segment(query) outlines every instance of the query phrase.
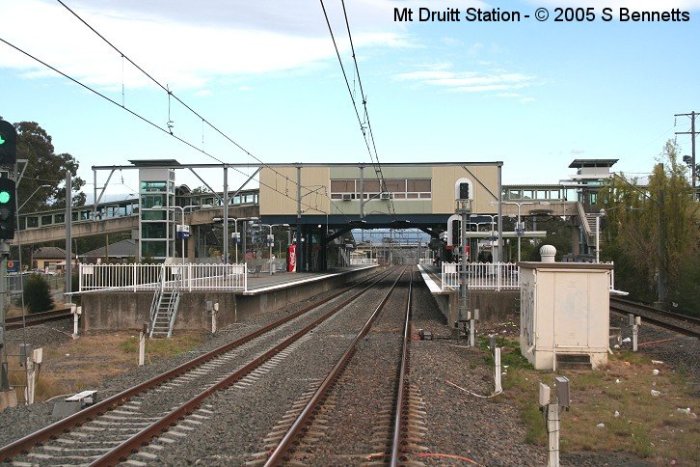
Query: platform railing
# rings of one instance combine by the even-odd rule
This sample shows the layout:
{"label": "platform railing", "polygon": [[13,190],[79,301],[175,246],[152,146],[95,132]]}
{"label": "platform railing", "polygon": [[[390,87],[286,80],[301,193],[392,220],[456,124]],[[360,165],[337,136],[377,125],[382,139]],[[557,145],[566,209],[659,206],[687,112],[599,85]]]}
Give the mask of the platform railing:
{"label": "platform railing", "polygon": [[[519,279],[519,268],[516,263],[467,263],[467,268],[468,285],[470,289],[489,290],[511,290],[520,288]],[[442,263],[441,274],[442,286],[442,290],[459,288],[460,282],[459,275],[461,263]],[[615,283],[614,262],[607,262],[614,267],[610,272],[610,282],[609,287],[611,291],[615,291]]]}
{"label": "platform railing", "polygon": [[179,264],[79,264],[79,292],[103,290],[151,291],[161,287],[164,291],[178,289],[182,291],[215,290],[240,290],[247,291],[247,269],[245,264],[200,264],[187,263]]}
{"label": "platform railing", "polygon": [[377,258],[355,257],[351,257],[350,260],[350,265],[369,265],[378,264],[378,260]]}
{"label": "platform railing", "polygon": [[[519,271],[516,263],[467,263],[468,288],[478,290],[506,290],[519,289]],[[460,282],[460,263],[442,263],[441,280],[442,278],[442,289],[459,288]]]}

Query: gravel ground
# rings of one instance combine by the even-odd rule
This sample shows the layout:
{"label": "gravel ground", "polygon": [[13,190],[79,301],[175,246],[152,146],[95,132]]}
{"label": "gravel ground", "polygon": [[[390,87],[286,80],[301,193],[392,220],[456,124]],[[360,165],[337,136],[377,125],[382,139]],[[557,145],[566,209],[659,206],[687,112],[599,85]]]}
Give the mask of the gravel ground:
{"label": "gravel ground", "polygon": [[[526,444],[524,427],[520,426],[517,409],[499,398],[482,399],[457,388],[453,384],[479,395],[489,395],[493,389],[493,370],[484,366],[482,353],[451,339],[452,331],[445,323],[427,289],[421,285],[414,289],[413,329],[431,330],[436,339],[427,341],[413,340],[411,347],[411,386],[425,404],[426,432],[422,442],[429,450],[416,460],[429,465],[508,465],[537,466],[546,464],[545,448]],[[262,440],[279,425],[281,416],[318,385],[320,379],[345,349],[353,337],[352,330],[358,329],[373,309],[368,299],[350,306],[346,312],[336,316],[264,369],[254,378],[240,383],[212,397],[195,420],[191,417],[180,425],[191,424],[185,442],[173,435],[177,442],[172,445],[163,440],[154,444],[168,447],[157,454],[162,457],[159,465],[241,465],[268,447]],[[150,365],[108,381],[100,391],[101,397],[107,397],[248,332],[268,322],[301,308],[308,301],[278,312],[259,315],[225,329],[215,337],[211,337],[195,351]],[[666,331],[643,325],[640,331],[641,349],[679,371],[695,377],[691,382],[700,395],[700,350],[697,339],[678,337]],[[330,408],[345,413],[346,421],[356,417],[360,423],[324,429],[326,435],[340,429],[364,434],[363,441],[337,449],[336,453],[356,453],[358,457],[336,458],[332,465],[357,465],[360,457],[375,448],[367,440],[375,429],[369,422],[373,407],[361,401],[343,402],[339,395]],[[5,410],[0,413],[0,447],[49,423],[53,404],[47,402]],[[625,454],[593,453],[563,453],[562,465],[587,466],[617,465],[645,466],[650,464]],[[37,346],[49,346],[70,339],[71,323],[66,323],[65,328],[56,324],[27,329],[27,341]],[[362,348],[369,352],[393,346],[392,339],[378,334],[367,339]],[[367,374],[355,373],[354,379],[373,378],[390,368],[386,361],[377,361],[374,368],[363,367]],[[8,345],[16,345],[22,338],[20,330],[8,332]],[[517,326],[505,325],[497,328],[498,332],[517,333]],[[320,456],[311,465],[328,465],[328,457]],[[373,300],[379,300],[381,293],[375,289],[370,294]],[[384,391],[377,387],[378,398],[384,397]],[[380,403],[367,396],[365,402]]]}

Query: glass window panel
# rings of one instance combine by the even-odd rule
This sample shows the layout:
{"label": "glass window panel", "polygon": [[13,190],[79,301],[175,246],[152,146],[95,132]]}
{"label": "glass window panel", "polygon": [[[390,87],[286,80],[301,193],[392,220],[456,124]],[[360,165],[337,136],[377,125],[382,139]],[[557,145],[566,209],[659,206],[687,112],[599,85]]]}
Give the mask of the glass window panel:
{"label": "glass window panel", "polygon": [[159,210],[156,210],[152,211],[142,211],[142,217],[141,215],[142,220],[165,220],[167,219],[166,215],[168,211]]}
{"label": "glass window panel", "polygon": [[142,204],[143,208],[160,208],[164,206],[166,198],[165,195],[143,195],[142,198]]}
{"label": "glass window panel", "polygon": [[141,192],[166,191],[166,181],[142,181],[140,187],[141,185]]}
{"label": "glass window panel", "polygon": [[41,226],[50,225],[54,222],[53,221],[52,215],[43,215],[41,218]]}
{"label": "glass window panel", "polygon": [[394,199],[404,199],[406,198],[406,194],[404,193],[394,193],[393,196]]}
{"label": "glass window panel", "polygon": [[411,199],[415,199],[418,198],[418,194],[416,193],[407,193],[407,198]]}
{"label": "glass window panel", "polygon": [[54,219],[56,223],[64,223],[65,221],[65,214],[55,214]]}
{"label": "glass window panel", "polygon": [[331,191],[338,193],[350,193],[355,192],[355,180],[338,179],[336,180],[331,180]]}
{"label": "glass window panel", "polygon": [[162,241],[141,241],[142,249],[142,256],[159,257],[163,257],[166,253],[166,242]]}
{"label": "glass window panel", "polygon": [[167,224],[163,223],[142,223],[142,234],[143,238],[167,238]]}
{"label": "glass window panel", "polygon": [[35,228],[39,226],[39,220],[37,216],[30,216],[32,217],[27,217],[27,227],[30,228]]}
{"label": "glass window panel", "polygon": [[399,180],[393,179],[389,179],[387,180],[386,181],[386,188],[388,192],[404,192],[406,191],[405,186],[405,180],[403,179]]}
{"label": "glass window panel", "polygon": [[431,180],[427,179],[413,179],[412,181],[410,178],[407,182],[407,192],[431,192]]}
{"label": "glass window panel", "polygon": [[[364,180],[363,185],[363,191],[366,193],[378,193],[380,190],[380,185],[378,180]],[[359,181],[358,183],[358,191],[359,189]]]}

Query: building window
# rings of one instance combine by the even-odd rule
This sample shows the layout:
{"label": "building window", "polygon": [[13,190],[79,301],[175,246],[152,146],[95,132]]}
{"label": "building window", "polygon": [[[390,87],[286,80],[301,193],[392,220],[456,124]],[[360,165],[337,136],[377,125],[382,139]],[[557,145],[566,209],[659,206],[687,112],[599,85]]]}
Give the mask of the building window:
{"label": "building window", "polygon": [[167,238],[167,223],[157,222],[159,223],[142,223],[142,238],[157,238],[161,239],[163,238]]}
{"label": "building window", "polygon": [[[331,180],[331,199],[336,200],[345,199],[343,195],[349,195],[350,199],[362,199],[364,194],[364,199],[377,199],[382,192],[379,179],[365,179],[361,181],[358,179],[338,179],[336,180]],[[387,192],[392,194],[393,199],[432,199],[432,183],[431,179],[385,179],[385,187]]]}

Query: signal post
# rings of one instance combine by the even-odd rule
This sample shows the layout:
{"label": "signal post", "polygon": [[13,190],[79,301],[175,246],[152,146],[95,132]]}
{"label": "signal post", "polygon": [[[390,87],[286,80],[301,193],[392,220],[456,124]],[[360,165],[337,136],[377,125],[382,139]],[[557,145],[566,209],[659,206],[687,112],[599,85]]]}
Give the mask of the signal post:
{"label": "signal post", "polygon": [[9,245],[6,240],[14,238],[17,203],[16,202],[15,166],[16,160],[16,130],[12,124],[0,119],[0,171],[2,175],[0,179],[0,411],[7,406],[13,406],[17,404],[15,392],[10,389],[8,373],[7,352],[5,346],[5,312],[7,301],[7,262],[9,255]]}

